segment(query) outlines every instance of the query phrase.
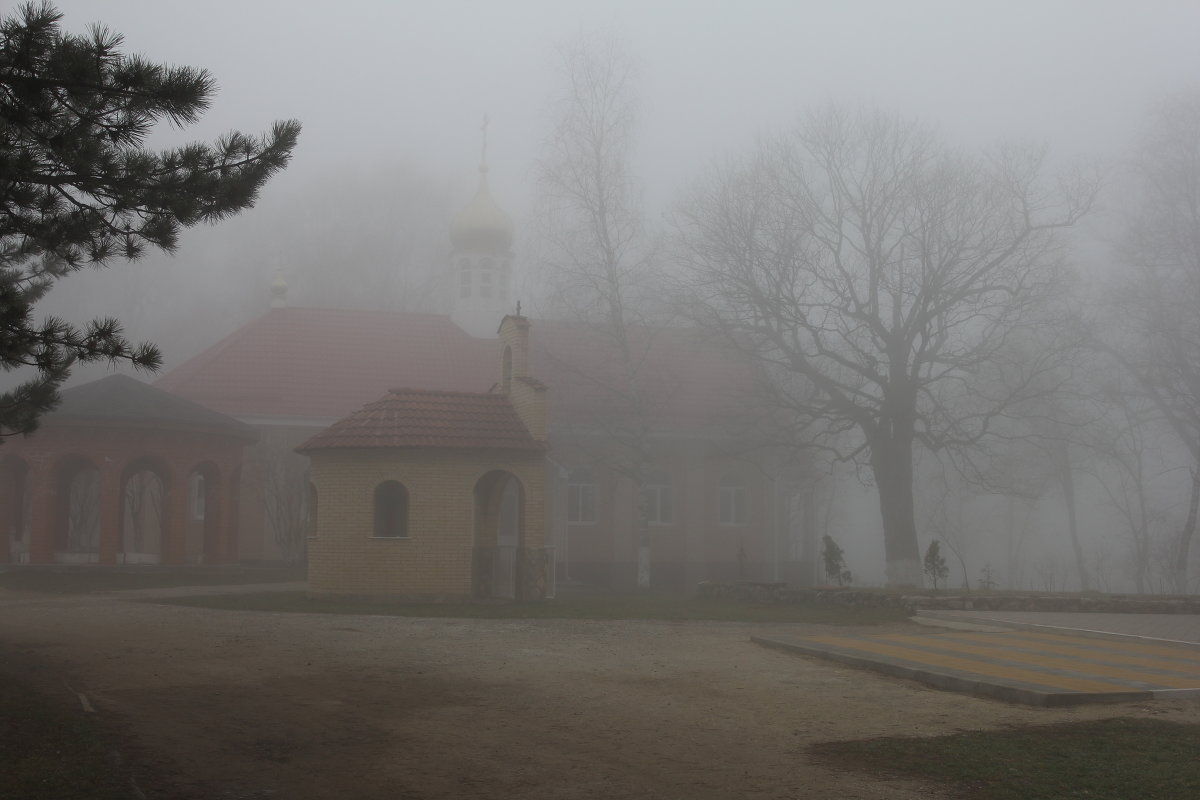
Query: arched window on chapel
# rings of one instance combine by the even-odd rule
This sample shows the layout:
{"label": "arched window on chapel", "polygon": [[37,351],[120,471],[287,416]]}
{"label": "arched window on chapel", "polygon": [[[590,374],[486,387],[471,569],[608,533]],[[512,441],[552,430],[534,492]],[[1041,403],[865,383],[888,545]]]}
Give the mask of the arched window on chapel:
{"label": "arched window on chapel", "polygon": [[385,481],[377,486],[374,493],[374,520],[373,535],[378,538],[408,538],[408,491],[401,483],[394,481]]}

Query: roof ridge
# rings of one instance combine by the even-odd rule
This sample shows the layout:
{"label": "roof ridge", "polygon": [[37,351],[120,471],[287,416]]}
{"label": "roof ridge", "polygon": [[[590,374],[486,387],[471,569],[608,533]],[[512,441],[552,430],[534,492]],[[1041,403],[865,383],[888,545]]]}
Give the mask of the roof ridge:
{"label": "roof ridge", "polygon": [[266,313],[260,315],[249,322],[239,327],[209,347],[202,350],[157,379],[152,385],[157,386],[161,383],[167,386],[183,384],[201,369],[214,361],[236,343],[249,336],[252,331],[256,331],[264,320],[277,312],[289,310],[285,308],[269,308]]}
{"label": "roof ridge", "polygon": [[529,450],[545,450],[545,443],[535,439],[507,395],[430,390],[397,391],[393,390],[312,436],[296,449],[300,452],[316,449],[347,447],[469,447]]}
{"label": "roof ridge", "polygon": [[[435,396],[453,396],[489,398],[506,396],[490,392],[471,392],[459,390],[446,390],[430,388],[426,389],[409,387],[401,387],[388,389],[388,395],[402,395],[411,394]],[[373,402],[384,401],[388,399],[386,395]]]}

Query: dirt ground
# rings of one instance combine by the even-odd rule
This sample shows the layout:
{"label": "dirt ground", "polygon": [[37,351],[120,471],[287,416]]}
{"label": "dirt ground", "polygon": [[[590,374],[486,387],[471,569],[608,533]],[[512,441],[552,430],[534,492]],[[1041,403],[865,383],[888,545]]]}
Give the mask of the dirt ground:
{"label": "dirt ground", "polygon": [[933,735],[962,730],[1123,715],[1155,715],[1200,722],[1200,702],[1174,701],[1060,710],[1035,709],[927,689],[913,684],[761,648],[747,641],[752,633],[794,634],[822,626],[695,623],[458,620],[230,612],[130,602],[112,597],[47,597],[0,591],[0,647],[48,666],[33,677],[52,691],[81,691],[97,711],[133,730],[132,761],[143,766],[142,787],[148,797],[425,800],[435,798],[540,798],[559,800],[661,798],[924,798],[950,796],[911,781],[875,778],[814,763],[805,750],[812,742],[886,735]]}

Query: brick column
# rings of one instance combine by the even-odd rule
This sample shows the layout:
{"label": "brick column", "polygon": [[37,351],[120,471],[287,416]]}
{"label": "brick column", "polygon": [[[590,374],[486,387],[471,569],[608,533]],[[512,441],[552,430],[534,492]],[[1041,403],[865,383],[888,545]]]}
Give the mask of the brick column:
{"label": "brick column", "polygon": [[30,564],[53,564],[55,547],[54,536],[55,527],[61,522],[56,503],[57,488],[54,484],[53,464],[46,458],[31,459],[29,477],[31,482],[30,523]]}
{"label": "brick column", "polygon": [[0,461],[0,563],[6,563],[10,562],[13,538],[18,526],[18,511],[23,490],[16,480],[17,467],[11,462],[5,463]]}
{"label": "brick column", "polygon": [[220,558],[222,563],[236,563],[239,559],[241,508],[241,471],[235,467],[231,467],[224,492],[224,498],[221,504],[222,521],[219,534],[222,544]]}
{"label": "brick column", "polygon": [[689,451],[684,461],[685,469],[681,485],[681,502],[677,504],[686,514],[684,537],[684,586],[690,591],[701,581],[708,577],[708,564],[710,557],[708,550],[708,534],[711,523],[709,512],[709,496],[707,490],[712,465],[702,448],[696,448]]}
{"label": "brick column", "polygon": [[100,564],[113,565],[117,563],[117,553],[121,549],[123,492],[121,465],[112,463],[105,459],[101,467],[99,494],[99,531],[98,560]]}
{"label": "brick column", "polygon": [[172,465],[170,483],[167,489],[163,520],[161,563],[175,565],[185,563],[185,539],[187,527],[188,493],[188,473],[182,472],[177,465]]}

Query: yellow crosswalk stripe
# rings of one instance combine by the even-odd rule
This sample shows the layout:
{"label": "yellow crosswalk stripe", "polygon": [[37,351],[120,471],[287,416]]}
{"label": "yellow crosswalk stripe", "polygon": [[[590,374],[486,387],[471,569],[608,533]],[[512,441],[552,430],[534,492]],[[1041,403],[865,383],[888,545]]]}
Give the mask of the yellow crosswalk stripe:
{"label": "yellow crosswalk stripe", "polygon": [[1028,666],[1071,671],[1098,677],[1138,682],[1166,688],[1186,689],[1200,688],[1200,675],[1167,675],[1100,663],[1082,663],[1076,658],[1064,658],[1045,653],[1015,652],[1005,646],[1007,634],[996,633],[992,644],[980,645],[964,641],[954,634],[916,637],[902,634],[884,635],[878,637],[888,641],[907,642],[964,654],[1011,661],[1020,661]]}
{"label": "yellow crosswalk stripe", "polygon": [[1025,637],[1034,637],[1038,640],[1054,641],[1079,646],[1110,646],[1118,644],[1123,652],[1134,652],[1165,657],[1182,661],[1190,662],[1200,665],[1200,649],[1191,648],[1180,646],[1151,644],[1128,639],[1112,640],[1097,638],[1085,638],[1077,636],[1039,631],[1014,631],[1013,634]]}
{"label": "yellow crosswalk stripe", "polygon": [[[1135,691],[1132,687],[1118,683],[998,664],[940,653],[931,652],[915,642],[917,646],[906,646],[888,643],[883,641],[829,636],[831,637],[805,637],[805,640],[851,650],[902,659],[911,662],[936,667],[943,667],[980,675],[1017,681],[1060,690],[1099,693]],[[933,637],[908,637],[914,640],[927,639]]]}
{"label": "yellow crosswalk stripe", "polygon": [[972,633],[961,634],[961,638],[988,643],[988,638],[1003,634],[1006,641],[1012,641],[1014,646],[1112,663],[1147,666],[1193,676],[1200,680],[1200,651],[1194,654],[1190,651],[1179,649],[1172,651],[1168,648],[1158,648],[1167,652],[1138,652],[1123,642],[1115,645],[1096,639],[1087,639],[1064,637],[1049,639],[1041,634],[1016,632],[1010,634]]}

